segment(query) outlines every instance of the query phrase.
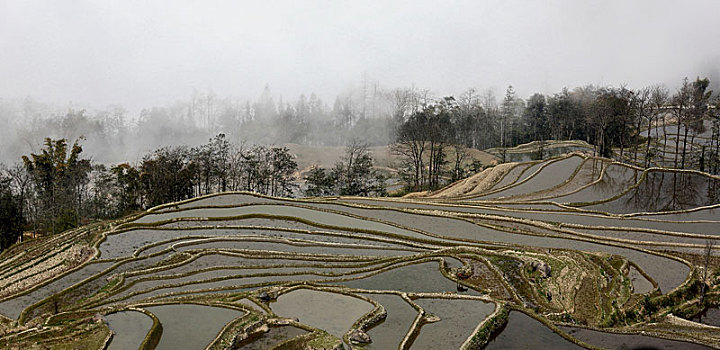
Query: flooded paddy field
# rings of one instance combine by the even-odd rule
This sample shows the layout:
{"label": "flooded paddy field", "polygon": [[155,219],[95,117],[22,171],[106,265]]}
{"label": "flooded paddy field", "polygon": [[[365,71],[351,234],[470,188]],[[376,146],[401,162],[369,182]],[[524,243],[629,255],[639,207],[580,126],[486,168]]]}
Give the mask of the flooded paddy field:
{"label": "flooded paddy field", "polygon": [[[457,287],[455,283],[443,276],[440,271],[437,262],[423,262],[395,268],[366,277],[342,282],[328,282],[332,284],[337,284],[353,288],[382,291],[401,291],[417,293],[447,293],[456,292]],[[475,291],[469,290],[462,294],[478,294]]]}
{"label": "flooded paddy field", "polygon": [[603,348],[612,349],[689,349],[693,350],[706,349],[710,349],[710,347],[697,344],[676,341],[638,334],[625,334],[601,332],[587,329],[579,328],[559,327],[572,336],[589,344]]}
{"label": "flooded paddy field", "polygon": [[419,312],[398,295],[390,294],[363,294],[363,296],[374,300],[380,304],[385,308],[387,315],[385,319],[368,330],[367,333],[372,339],[372,343],[366,346],[367,349],[393,349],[398,348],[406,334],[409,332],[414,321]]}
{"label": "flooded paddy field", "polygon": [[504,190],[495,193],[489,198],[510,197],[547,190],[554,188],[569,180],[574,174],[579,166],[583,163],[584,159],[578,156],[572,156],[565,159],[561,159],[544,165],[537,173],[523,182]]}
{"label": "flooded paddy field", "polygon": [[153,320],[148,316],[138,311],[127,311],[110,314],[106,316],[108,326],[113,333],[113,338],[108,346],[108,350],[112,350],[135,349],[139,348],[145,337],[150,330],[153,324]]}
{"label": "flooded paddy field", "polygon": [[490,340],[486,348],[489,349],[506,349],[510,348],[523,349],[534,349],[538,348],[557,349],[581,349],[584,348],[571,342],[557,334],[535,319],[520,312],[510,312],[507,323],[499,334]]}
{"label": "flooded paddy field", "polygon": [[[0,346],[57,340],[53,332],[69,329],[82,338],[85,323],[113,334],[108,349],[133,348],[231,348],[340,349],[535,348],[629,347],[688,348],[720,344],[720,332],[715,331],[717,309],[709,308],[701,319],[690,320],[705,308],[699,303],[703,293],[708,306],[720,303],[718,262],[720,231],[720,210],[711,195],[701,195],[691,201],[676,197],[677,209],[666,210],[673,196],[667,180],[676,175],[666,171],[644,172],[606,159],[575,154],[546,160],[504,165],[477,190],[463,182],[432,195],[415,194],[412,198],[329,198],[281,199],[247,193],[227,193],[159,206],[142,214],[104,226],[85,249],[87,257],[74,271],[49,278],[33,267],[60,242],[34,248],[28,256],[0,265],[1,282],[10,288],[0,303],[4,334],[0,336]],[[679,175],[692,188],[712,186],[715,180],[694,173]],[[47,255],[50,270],[63,263]],[[659,199],[659,206],[645,206],[650,197]],[[638,197],[642,189],[650,190],[654,196]],[[702,252],[708,245],[710,253],[707,265]]]}
{"label": "flooded paddy field", "polygon": [[438,322],[424,324],[420,329],[420,333],[414,341],[412,348],[418,349],[459,348],[468,339],[472,337],[475,327],[489,315],[494,309],[495,305],[491,303],[486,303],[475,300],[451,299],[428,299],[422,298],[414,301],[423,308],[426,312],[440,318]]}
{"label": "flooded paddy field", "polygon": [[226,324],[235,319],[243,316],[245,312],[225,308],[191,304],[172,304],[148,307],[144,308],[157,317],[163,326],[162,335],[156,349],[172,349],[191,348],[198,349],[207,346]]}
{"label": "flooded paddy field", "polygon": [[374,305],[361,299],[346,295],[306,289],[298,289],[282,295],[270,305],[273,312],[279,316],[293,318],[297,318],[299,322],[324,330],[340,338],[351,329],[356,320],[373,310]]}

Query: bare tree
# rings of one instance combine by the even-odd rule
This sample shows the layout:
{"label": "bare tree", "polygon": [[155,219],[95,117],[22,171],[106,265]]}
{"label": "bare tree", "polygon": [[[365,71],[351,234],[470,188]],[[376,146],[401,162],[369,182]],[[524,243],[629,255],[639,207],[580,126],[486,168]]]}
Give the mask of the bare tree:
{"label": "bare tree", "polygon": [[[637,123],[636,130],[639,135],[642,124],[644,120],[648,120],[648,126],[647,130],[648,134],[646,147],[648,148],[646,151],[646,159],[645,163],[647,168],[647,156],[649,153],[651,134],[651,128],[653,116],[650,112],[651,97],[651,90],[648,86],[635,92],[633,98],[634,102],[633,104],[636,118],[635,119]],[[635,144],[634,161],[637,164],[638,151],[639,145]]]}
{"label": "bare tree", "polygon": [[686,78],[685,78],[681,87],[673,96],[671,100],[673,116],[674,116],[677,128],[676,133],[675,145],[674,166],[676,169],[678,166],[678,156],[680,152],[679,146],[680,142],[680,130],[686,119],[692,92],[692,87]]}
{"label": "bare tree", "polygon": [[656,129],[658,127],[659,119],[662,114],[662,120],[663,128],[664,146],[663,150],[667,149],[667,134],[665,131],[665,116],[664,107],[668,99],[668,90],[663,86],[658,84],[651,88],[651,94],[650,98],[654,112],[648,119],[648,137],[646,147],[646,158],[645,167],[650,167],[651,133],[652,118],[655,118]]}
{"label": "bare tree", "polygon": [[506,147],[506,132],[507,125],[513,117],[514,113],[515,92],[511,84],[506,90],[505,97],[502,104],[502,112],[500,115],[500,147]]}
{"label": "bare tree", "polygon": [[711,265],[711,260],[714,243],[712,240],[707,240],[705,245],[704,254],[704,263],[702,277],[701,294],[701,298],[700,303],[703,305],[706,292],[708,281],[708,276]]}

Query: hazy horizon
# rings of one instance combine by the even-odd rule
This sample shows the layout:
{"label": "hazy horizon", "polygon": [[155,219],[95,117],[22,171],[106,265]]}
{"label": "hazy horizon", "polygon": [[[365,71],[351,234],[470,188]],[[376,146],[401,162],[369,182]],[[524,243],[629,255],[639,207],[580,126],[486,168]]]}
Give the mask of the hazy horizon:
{"label": "hazy horizon", "polygon": [[301,94],[315,93],[330,105],[334,97],[366,78],[388,88],[413,86],[430,90],[437,96],[460,93],[467,88],[492,89],[500,93],[511,83],[521,97],[536,92],[549,93],[586,84],[638,87],[662,82],[672,89],[685,77],[706,76],[717,79],[720,68],[720,47],[714,45],[720,1],[675,2],[671,1],[547,1],[530,3],[515,1],[463,1],[450,5],[438,2],[314,2],[270,1],[250,6],[233,2],[105,2],[39,1],[35,2],[2,2],[0,14],[0,47],[4,47],[0,70],[0,98],[19,98],[27,96],[52,104],[102,107],[114,104],[125,106],[133,115],[140,109],[188,99],[196,91],[212,91],[219,97],[257,98],[267,84],[275,95],[291,101]]}

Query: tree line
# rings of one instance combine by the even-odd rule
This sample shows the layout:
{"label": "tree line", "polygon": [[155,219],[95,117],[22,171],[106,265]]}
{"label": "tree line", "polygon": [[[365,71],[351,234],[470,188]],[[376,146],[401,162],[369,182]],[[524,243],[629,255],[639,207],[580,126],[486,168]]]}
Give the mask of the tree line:
{"label": "tree line", "polygon": [[374,168],[374,160],[366,142],[351,140],[346,147],[340,160],[330,169],[313,166],[304,177],[305,181],[304,195],[310,197],[336,195],[359,196],[387,196],[386,177]]}
{"label": "tree line", "polygon": [[[697,78],[694,82],[684,78],[682,85],[672,94],[661,84],[634,90],[623,87],[597,87],[591,85],[570,90],[565,89],[550,96],[537,93],[524,100],[516,96],[514,89],[510,85],[499,105],[491,91],[481,95],[472,88],[461,95],[432,99],[427,91],[396,90],[393,120],[393,152],[403,160],[400,173],[409,191],[437,189],[447,183],[464,177],[470,169],[463,169],[462,162],[468,149],[504,148],[535,141],[541,145],[548,140],[583,140],[594,146],[594,154],[647,167],[663,157],[665,152],[671,150],[672,168],[695,169],[716,174],[720,171],[720,116],[718,108],[718,97],[709,90],[709,80]],[[708,121],[710,126],[710,140],[700,148],[695,144],[695,138],[705,131]],[[664,130],[657,135],[647,131],[655,128]],[[677,142],[669,143],[668,137],[672,134]]]}
{"label": "tree line", "polygon": [[42,150],[22,157],[22,161],[10,167],[3,166],[0,172],[0,251],[18,240],[23,230],[52,234],[76,227],[92,219],[115,218],[157,205],[222,191],[248,191],[275,196],[290,196],[296,191],[295,176],[297,164],[287,147],[237,144],[227,141],[225,134],[219,134],[199,147],[175,146],[160,148],[144,156],[139,164],[122,163],[111,166],[94,162],[84,157],[81,139],[69,144],[67,140],[46,138]]}
{"label": "tree line", "polygon": [[[45,139],[44,146],[39,152],[24,156],[11,167],[0,166],[0,252],[17,242],[23,231],[45,234],[58,233],[94,220],[117,218],[169,202],[179,201],[213,193],[229,191],[246,191],[273,196],[291,197],[301,192],[301,187],[297,180],[298,165],[287,147],[256,145],[229,142],[224,134],[218,134],[206,143],[197,147],[171,146],[160,148],[145,155],[136,166],[126,162],[110,166],[85,159],[80,139],[71,144],[65,139]],[[353,140],[348,144],[342,157],[331,170],[315,167],[307,173],[302,191],[309,197],[335,194],[365,196],[385,196],[385,177],[373,169],[374,161],[366,143]]]}

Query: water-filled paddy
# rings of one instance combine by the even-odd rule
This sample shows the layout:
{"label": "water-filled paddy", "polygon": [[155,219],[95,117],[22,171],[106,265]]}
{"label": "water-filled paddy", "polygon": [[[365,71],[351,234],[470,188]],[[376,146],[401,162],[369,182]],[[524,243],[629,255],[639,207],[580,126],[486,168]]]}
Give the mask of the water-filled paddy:
{"label": "water-filled paddy", "polygon": [[584,159],[578,156],[571,156],[571,157],[553,162],[548,164],[544,167],[536,174],[527,180],[507,189],[493,194],[485,198],[511,197],[517,195],[547,190],[559,185],[568,180],[582,163]]}
{"label": "water-filled paddy", "polygon": [[105,317],[108,323],[109,328],[113,333],[113,338],[106,350],[138,349],[153,323],[152,319],[148,316],[138,311],[127,311],[110,314]]}
{"label": "water-filled paddy", "polygon": [[[678,286],[684,281],[689,271],[689,267],[681,262],[668,258],[632,249],[571,239],[550,237],[542,237],[504,232],[469,223],[465,221],[448,218],[436,218],[425,216],[429,220],[436,220],[441,223],[437,228],[444,233],[458,238],[508,243],[548,248],[575,249],[575,250],[608,252],[612,254],[623,255],[639,265],[645,271],[656,279],[662,291],[666,293]],[[492,210],[478,209],[491,214],[504,214],[519,213],[519,216],[538,217],[549,213],[535,212],[523,212]],[[422,215],[418,215],[389,211],[398,215],[415,216],[417,220],[407,220],[408,223],[412,221],[420,222]],[[364,210],[370,213],[376,210],[351,208],[347,210]],[[467,210],[475,210],[471,208]]]}
{"label": "water-filled paddy", "polygon": [[157,349],[201,349],[207,346],[227,323],[246,314],[241,311],[219,307],[189,304],[173,304],[147,307],[144,308],[158,317],[163,327],[163,331]]}
{"label": "water-filled paddy", "polygon": [[[443,276],[439,269],[438,262],[431,262],[417,263],[395,268],[364,278],[341,282],[331,282],[329,283],[342,285],[353,288],[372,290],[378,290],[412,292],[419,293],[423,292],[430,293],[456,292],[457,287],[456,283]],[[465,292],[465,294],[478,294],[472,289]]]}
{"label": "water-filled paddy", "polygon": [[440,317],[440,321],[435,323],[425,324],[421,327],[420,332],[413,344],[412,349],[421,349],[460,348],[464,341],[472,335],[475,328],[486,317],[493,312],[496,305],[476,300],[450,299],[428,299],[422,298],[413,301],[423,308],[426,312],[434,315]]}
{"label": "water-filled paddy", "polygon": [[371,328],[367,333],[372,338],[372,343],[365,347],[368,349],[375,349],[380,350],[385,349],[398,348],[403,338],[409,330],[411,325],[419,312],[398,295],[390,294],[363,294],[364,296],[374,300],[384,306],[388,315],[385,320]]}
{"label": "water-filled paddy", "polygon": [[595,346],[611,349],[687,349],[691,350],[700,349],[710,349],[701,345],[685,342],[676,341],[636,334],[627,334],[609,333],[580,328],[559,327],[572,336],[578,339]]}
{"label": "water-filled paddy", "polygon": [[648,171],[645,178],[637,186],[621,196],[610,201],[584,207],[588,209],[620,214],[640,212],[652,212],[682,210],[709,205],[716,203],[716,199],[708,196],[708,189],[716,186],[720,181],[710,177],[693,173],[681,174],[660,170],[656,171]]}
{"label": "water-filled paddy", "polygon": [[413,231],[398,228],[394,226],[372,221],[364,220],[343,215],[298,207],[283,205],[266,205],[262,204],[239,207],[227,208],[214,208],[190,209],[182,211],[147,215],[137,220],[140,223],[147,223],[167,220],[180,217],[228,217],[252,214],[262,214],[303,218],[310,221],[326,225],[385,232],[416,238],[425,239],[432,238]]}
{"label": "water-filled paddy", "polygon": [[652,291],[653,287],[652,283],[645,278],[636,268],[631,266],[629,270],[628,277],[630,278],[633,288],[633,292],[636,294],[642,294]]}
{"label": "water-filled paddy", "polygon": [[164,208],[165,211],[177,209],[182,209],[207,206],[214,206],[235,205],[238,203],[273,203],[277,201],[275,199],[262,197],[249,194],[243,194],[240,193],[236,194],[229,194],[217,196],[212,196],[190,201],[173,206]]}
{"label": "water-filled paddy", "polygon": [[639,173],[636,169],[616,164],[611,164],[606,167],[601,180],[576,192],[565,195],[552,198],[552,201],[560,203],[592,202],[605,200],[610,198],[625,190],[637,182]]}
{"label": "water-filled paddy", "polygon": [[510,312],[507,323],[500,333],[489,341],[486,349],[556,349],[581,349],[583,348],[569,341],[555,333],[540,322],[520,312]]}
{"label": "water-filled paddy", "polygon": [[325,330],[329,333],[340,338],[352,327],[353,323],[374,308],[373,304],[358,298],[341,294],[307,289],[298,289],[282,295],[270,305],[273,312],[280,316],[290,318],[298,318],[299,322],[314,327]]}
{"label": "water-filled paddy", "polygon": [[136,284],[130,288],[115,295],[113,295],[113,299],[121,299],[117,302],[125,303],[147,299],[161,294],[178,293],[223,288],[230,289],[245,288],[252,285],[274,282],[314,280],[320,280],[325,278],[316,275],[302,274],[291,274],[293,275],[270,276],[229,278],[216,281],[210,281],[206,282],[190,277],[179,283],[173,283],[173,280],[168,281],[156,280],[146,281]]}
{"label": "water-filled paddy", "polygon": [[103,263],[93,263],[86,265],[78,270],[70,273],[56,280],[38,288],[29,293],[1,302],[0,303],[0,314],[14,319],[18,318],[23,310],[29,306],[55,293],[57,293],[102,271],[111,266],[113,264],[107,262]]}
{"label": "water-filled paddy", "polygon": [[501,189],[516,182],[521,174],[528,168],[532,165],[523,163],[516,165],[505,174],[502,179],[495,184],[489,191],[493,191]]}
{"label": "water-filled paddy", "polygon": [[385,247],[368,245],[359,246],[355,247],[351,246],[337,246],[307,243],[307,245],[292,244],[288,242],[263,242],[240,240],[218,240],[209,242],[197,241],[184,243],[174,247],[178,251],[182,251],[208,249],[220,249],[231,250],[236,249],[259,250],[285,252],[307,254],[327,254],[346,255],[369,256],[398,256],[415,254],[419,250],[402,250],[386,249]]}

